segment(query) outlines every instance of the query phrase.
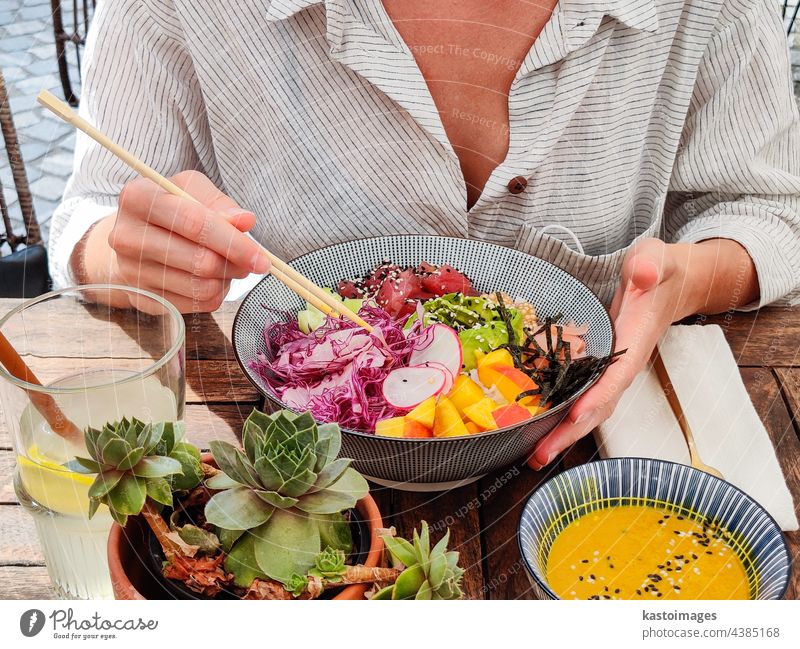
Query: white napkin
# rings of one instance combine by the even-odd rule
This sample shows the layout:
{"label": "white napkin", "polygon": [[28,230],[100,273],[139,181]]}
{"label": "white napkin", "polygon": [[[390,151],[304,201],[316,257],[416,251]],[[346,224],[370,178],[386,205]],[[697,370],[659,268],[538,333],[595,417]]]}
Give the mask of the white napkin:
{"label": "white napkin", "polygon": [[[798,522],[791,494],[787,487],[771,441],[751,402],[732,354],[721,328],[715,325],[677,325],[670,328],[660,343],[661,355],[693,433],[699,454],[704,462],[718,469],[727,480],[747,493],[764,507],[785,531],[798,530]],[[613,415],[594,432],[601,457],[648,457],[690,464],[687,445],[653,369],[640,373],[622,397]]]}

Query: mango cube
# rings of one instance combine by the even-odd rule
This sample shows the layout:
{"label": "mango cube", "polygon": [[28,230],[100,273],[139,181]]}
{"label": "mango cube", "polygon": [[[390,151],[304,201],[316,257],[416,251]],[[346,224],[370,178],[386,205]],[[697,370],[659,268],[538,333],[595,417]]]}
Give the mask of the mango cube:
{"label": "mango cube", "polygon": [[406,419],[416,422],[429,429],[433,429],[436,403],[436,397],[430,397],[421,403],[408,413],[406,415]]}
{"label": "mango cube", "polygon": [[377,422],[375,430],[376,435],[390,437],[404,437],[405,427],[406,422],[404,417],[395,417],[386,419]]}
{"label": "mango cube", "polygon": [[463,413],[465,408],[481,400],[485,395],[483,389],[473,380],[468,376],[464,374],[459,374],[455,381],[453,388],[447,396],[453,403],[459,412]]}
{"label": "mango cube", "polygon": [[499,408],[498,403],[489,397],[485,397],[478,402],[466,408],[464,412],[470,421],[483,431],[496,429],[497,425],[491,413]]}
{"label": "mango cube", "polygon": [[527,408],[514,403],[499,407],[492,414],[498,428],[502,428],[522,423],[531,418],[531,415]]}
{"label": "mango cube", "polygon": [[[540,406],[535,406],[527,405],[529,406],[524,406],[529,412],[532,418],[536,416],[547,410],[547,408]],[[526,399],[521,400],[526,402]]]}
{"label": "mango cube", "polygon": [[510,367],[514,367],[514,363],[513,358],[508,350],[504,348],[501,348],[488,353],[478,360],[477,365],[479,369],[481,366],[500,365]]}
{"label": "mango cube", "polygon": [[[521,392],[536,389],[537,385],[527,374],[512,366],[496,364],[479,366],[478,370],[479,380],[488,388],[494,386],[507,401],[513,403]],[[525,398],[523,405],[538,405],[538,396]]]}
{"label": "mango cube", "polygon": [[416,421],[410,420],[406,417],[403,437],[408,438],[429,438],[434,436],[431,428],[427,427]]}
{"label": "mango cube", "polygon": [[447,397],[441,397],[436,406],[433,433],[435,437],[452,437],[461,436],[469,434],[463,421],[455,405]]}

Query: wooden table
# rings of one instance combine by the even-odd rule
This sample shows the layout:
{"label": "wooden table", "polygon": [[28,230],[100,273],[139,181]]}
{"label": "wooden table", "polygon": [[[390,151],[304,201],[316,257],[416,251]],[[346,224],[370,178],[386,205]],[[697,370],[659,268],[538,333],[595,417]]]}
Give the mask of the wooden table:
{"label": "wooden table", "polygon": [[[416,494],[375,487],[373,491],[388,525],[395,525],[401,535],[406,535],[424,518],[436,529],[452,528],[452,545],[461,552],[461,565],[466,568],[463,585],[467,597],[477,599],[531,598],[530,587],[517,549],[516,528],[521,510],[529,494],[545,479],[564,469],[596,458],[596,448],[590,436],[573,447],[555,466],[537,474],[523,465],[510,467],[473,484],[446,493]],[[720,315],[705,321],[722,325],[733,351],[751,398],[772,439],[795,503],[800,506],[800,308],[768,308],[757,313]],[[227,304],[215,314],[187,316],[187,428],[191,441],[205,449],[210,438],[236,440],[242,423],[253,407],[261,405],[259,395],[240,372],[229,340],[237,304]],[[8,434],[0,417],[0,599],[53,597],[32,521],[17,503],[12,486],[14,459]],[[786,598],[800,599],[800,532],[786,534],[794,564],[793,578]],[[0,314],[5,313],[16,301],[0,300]]]}

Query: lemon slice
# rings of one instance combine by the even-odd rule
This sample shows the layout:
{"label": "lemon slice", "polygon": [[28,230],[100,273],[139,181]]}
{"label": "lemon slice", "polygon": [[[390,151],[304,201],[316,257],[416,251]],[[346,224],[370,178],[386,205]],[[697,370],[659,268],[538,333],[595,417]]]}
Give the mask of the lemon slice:
{"label": "lemon slice", "polygon": [[24,488],[34,500],[49,509],[62,514],[88,516],[89,499],[88,490],[94,480],[94,475],[82,474],[66,470],[64,466],[48,459],[40,453],[38,447],[34,445],[28,449],[28,456],[18,455],[17,459],[20,476]]}

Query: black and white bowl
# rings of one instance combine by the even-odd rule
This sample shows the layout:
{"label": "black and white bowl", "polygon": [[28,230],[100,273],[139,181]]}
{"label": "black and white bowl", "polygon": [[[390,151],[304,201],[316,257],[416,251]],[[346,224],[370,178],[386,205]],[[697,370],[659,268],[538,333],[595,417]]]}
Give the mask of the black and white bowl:
{"label": "black and white bowl", "polygon": [[[340,279],[361,276],[383,261],[389,260],[399,265],[416,265],[422,262],[451,265],[465,273],[479,291],[502,291],[515,298],[530,301],[541,317],[562,314],[563,320],[589,325],[585,338],[588,355],[606,356],[613,350],[614,338],[609,315],[599,299],[579,280],[548,262],[509,248],[472,240],[431,236],[405,235],[357,240],[329,246],[297,258],[290,264],[318,285],[335,287]],[[440,490],[468,483],[522,458],[532,450],[537,442],[563,419],[571,403],[590,386],[591,382],[569,400],[522,424],[463,437],[419,439],[389,438],[343,428],[342,456],[354,458],[354,467],[376,483],[402,489],[420,491]],[[266,396],[268,409],[284,407],[276,395],[249,366],[257,353],[266,351],[263,332],[266,325],[304,308],[304,302],[274,277],[266,276],[243,300],[233,324],[233,344],[238,361],[247,377]]]}
{"label": "black and white bowl", "polygon": [[743,563],[749,580],[750,599],[781,599],[785,595],[791,573],[791,561],[785,540],[778,524],[762,506],[736,487],[726,481],[688,466],[654,459],[636,458],[613,458],[576,466],[555,476],[538,487],[529,498],[522,512],[518,530],[520,552],[535,595],[540,599],[559,599],[547,580],[547,561],[554,541],[567,525],[588,512],[619,505],[641,505],[661,508],[701,521],[712,521],[726,530],[735,541],[732,547]]}

